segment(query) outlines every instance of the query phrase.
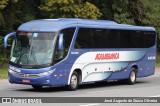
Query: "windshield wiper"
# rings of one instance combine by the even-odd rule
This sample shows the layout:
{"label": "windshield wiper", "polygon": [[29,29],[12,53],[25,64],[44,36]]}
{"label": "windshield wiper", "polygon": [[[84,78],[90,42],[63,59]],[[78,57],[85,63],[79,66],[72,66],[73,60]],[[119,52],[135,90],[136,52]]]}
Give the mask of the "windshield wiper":
{"label": "windshield wiper", "polygon": [[22,52],[17,62],[17,65],[25,53],[23,52]]}
{"label": "windshield wiper", "polygon": [[[31,58],[31,54],[36,65],[37,65],[37,60],[35,56],[35,54],[33,50],[33,37],[32,35],[31,45],[30,43],[31,46],[30,47],[28,59]],[[32,55],[33,52],[34,55]]]}
{"label": "windshield wiper", "polygon": [[28,59],[31,58],[31,54],[35,63],[35,65],[37,65],[37,61],[34,50],[33,51],[33,46],[31,46],[30,49]]}

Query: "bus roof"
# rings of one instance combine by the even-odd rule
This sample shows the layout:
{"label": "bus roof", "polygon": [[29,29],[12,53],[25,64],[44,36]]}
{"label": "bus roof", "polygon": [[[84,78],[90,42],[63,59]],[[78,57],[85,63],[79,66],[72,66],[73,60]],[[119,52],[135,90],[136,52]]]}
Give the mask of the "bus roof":
{"label": "bus roof", "polygon": [[21,25],[18,29],[18,30],[23,31],[35,31],[33,32],[37,31],[40,32],[38,31],[45,32],[53,32],[58,31],[65,28],[73,27],[77,27],[94,28],[102,28],[113,29],[130,30],[138,30],[151,31],[155,31],[155,28],[151,27],[138,26],[123,24],[119,24],[113,21],[105,20],[95,20],[87,19],[71,18],[60,18],[58,19],[43,19],[30,21]]}

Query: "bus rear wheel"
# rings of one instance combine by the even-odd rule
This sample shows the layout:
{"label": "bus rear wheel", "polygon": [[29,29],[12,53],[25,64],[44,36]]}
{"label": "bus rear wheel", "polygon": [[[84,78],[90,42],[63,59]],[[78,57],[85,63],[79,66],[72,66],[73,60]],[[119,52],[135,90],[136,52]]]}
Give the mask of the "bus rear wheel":
{"label": "bus rear wheel", "polygon": [[70,80],[70,84],[68,85],[68,89],[74,91],[72,90],[76,90],[78,87],[79,82],[78,78],[78,74],[74,71],[71,76]]}
{"label": "bus rear wheel", "polygon": [[136,83],[137,73],[137,69],[133,68],[132,69],[130,75],[128,79],[128,82],[131,86],[132,85]]}
{"label": "bus rear wheel", "polygon": [[37,90],[43,89],[41,88],[44,86],[33,85],[32,86],[33,88]]}

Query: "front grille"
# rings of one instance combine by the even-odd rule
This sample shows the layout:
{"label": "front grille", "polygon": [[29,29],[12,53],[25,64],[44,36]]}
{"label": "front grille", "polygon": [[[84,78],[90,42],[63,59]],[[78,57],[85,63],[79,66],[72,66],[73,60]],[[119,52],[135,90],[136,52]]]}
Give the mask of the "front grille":
{"label": "front grille", "polygon": [[18,77],[29,78],[36,78],[40,77],[39,74],[30,74],[18,73],[13,74]]}
{"label": "front grille", "polygon": [[27,74],[29,78],[35,78],[40,77],[38,74]]}

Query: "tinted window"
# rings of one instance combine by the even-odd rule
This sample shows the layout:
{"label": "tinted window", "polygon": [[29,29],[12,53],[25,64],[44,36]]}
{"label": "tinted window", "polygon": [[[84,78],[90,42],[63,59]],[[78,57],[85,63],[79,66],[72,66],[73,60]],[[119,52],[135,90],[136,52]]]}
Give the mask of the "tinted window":
{"label": "tinted window", "polygon": [[54,61],[57,62],[58,62],[66,57],[68,53],[70,45],[71,45],[71,43],[75,30],[75,28],[69,28],[65,29],[64,28],[61,32],[60,30],[60,33],[57,39],[55,48],[54,57]]}
{"label": "tinted window", "polygon": [[80,28],[78,33],[75,45],[75,48],[79,49],[80,48],[91,48],[91,37],[93,36],[92,32],[93,34],[92,29],[84,28]]}
{"label": "tinted window", "polygon": [[150,47],[154,45],[155,43],[156,36],[154,35],[156,35],[155,32],[144,32],[143,34],[145,38],[145,47]]}
{"label": "tinted window", "polygon": [[107,32],[105,30],[101,29],[92,29],[93,35],[92,39],[91,37],[92,44],[92,48],[106,48],[107,44],[107,38],[106,34]]}
{"label": "tinted window", "polygon": [[[147,48],[152,47],[155,43],[155,32],[147,31],[143,31],[125,30],[121,30],[105,29],[87,28],[80,28],[77,36],[75,47],[76,48]],[[77,44],[79,44],[79,46],[76,45]]]}
{"label": "tinted window", "polygon": [[64,29],[59,33],[63,33],[64,37],[64,43],[65,49],[67,49],[68,50],[70,46],[72,40],[75,30],[75,28],[66,28],[68,29]]}

